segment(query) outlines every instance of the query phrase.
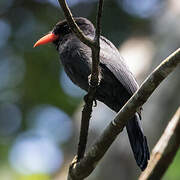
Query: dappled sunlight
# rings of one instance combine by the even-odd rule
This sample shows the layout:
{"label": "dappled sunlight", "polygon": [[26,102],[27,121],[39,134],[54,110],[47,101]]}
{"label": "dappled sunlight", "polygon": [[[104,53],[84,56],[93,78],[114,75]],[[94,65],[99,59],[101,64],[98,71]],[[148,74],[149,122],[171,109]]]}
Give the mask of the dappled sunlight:
{"label": "dappled sunlight", "polygon": [[25,174],[47,173],[52,173],[58,169],[59,169],[63,162],[63,156],[62,152],[58,147],[57,145],[52,142],[48,139],[37,135],[30,132],[26,132],[18,136],[13,145],[9,155],[9,160],[12,167],[20,173]]}
{"label": "dappled sunlight", "polygon": [[23,80],[25,72],[25,65],[23,59],[20,58],[15,56],[14,57],[10,56],[9,57],[7,56],[3,56],[0,62],[0,90],[2,90],[8,88],[13,88],[19,85]]}
{"label": "dappled sunlight", "polygon": [[126,12],[129,12],[127,13],[132,14],[138,16],[142,18],[147,18],[151,16],[155,15],[155,13],[157,13],[160,7],[161,3],[161,1],[159,0],[132,0],[134,1],[128,0],[122,0],[124,1],[117,0],[121,3],[122,1],[122,6]]}
{"label": "dappled sunlight", "polygon": [[60,74],[60,79],[61,87],[63,88],[64,92],[71,96],[76,97],[80,97],[84,95],[85,93],[86,92],[81,89],[71,81],[64,71],[63,69]]}
{"label": "dappled sunlight", "polygon": [[19,107],[14,104],[1,104],[0,107],[0,136],[5,136],[3,137],[9,136],[13,136],[19,129],[21,125],[22,117],[21,111],[20,111]]}
{"label": "dappled sunlight", "polygon": [[47,138],[56,143],[58,143],[60,144],[65,142],[71,137],[72,133],[72,122],[69,116],[66,114],[61,110],[55,107],[48,105],[41,105],[34,107],[28,114],[27,119],[26,123],[27,122],[29,129],[30,129],[34,132],[39,135]]}
{"label": "dappled sunlight", "polygon": [[0,20],[0,48],[6,44],[9,37],[11,33],[11,27],[10,26],[6,21]]}
{"label": "dappled sunlight", "polygon": [[128,39],[123,43],[121,45],[119,49],[120,53],[124,59],[124,60],[131,70],[135,76],[138,76],[148,71],[151,65],[154,54],[155,47],[152,40],[147,37],[131,37]]}

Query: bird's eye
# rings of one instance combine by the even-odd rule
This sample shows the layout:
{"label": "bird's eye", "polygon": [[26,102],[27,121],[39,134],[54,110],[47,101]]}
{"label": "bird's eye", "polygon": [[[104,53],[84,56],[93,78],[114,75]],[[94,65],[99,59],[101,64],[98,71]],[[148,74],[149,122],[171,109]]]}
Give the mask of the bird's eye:
{"label": "bird's eye", "polygon": [[56,28],[58,27],[54,28],[52,32],[56,35],[58,34],[58,28]]}

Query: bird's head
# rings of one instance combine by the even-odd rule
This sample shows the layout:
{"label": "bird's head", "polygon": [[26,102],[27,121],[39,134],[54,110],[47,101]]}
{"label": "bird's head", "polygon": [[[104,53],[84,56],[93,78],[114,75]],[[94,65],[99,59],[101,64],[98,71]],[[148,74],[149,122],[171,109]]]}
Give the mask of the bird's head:
{"label": "bird's head", "polygon": [[[64,20],[59,22],[55,25],[55,26],[52,31],[37,41],[34,45],[34,47],[44,44],[50,43],[51,42],[55,44],[59,44],[57,43],[62,40],[66,35],[70,35],[73,34],[73,33],[66,20]],[[95,29],[93,25],[88,19],[80,17],[76,17],[75,20],[75,21],[79,27],[83,32],[86,35],[90,35],[94,36],[95,32]]]}

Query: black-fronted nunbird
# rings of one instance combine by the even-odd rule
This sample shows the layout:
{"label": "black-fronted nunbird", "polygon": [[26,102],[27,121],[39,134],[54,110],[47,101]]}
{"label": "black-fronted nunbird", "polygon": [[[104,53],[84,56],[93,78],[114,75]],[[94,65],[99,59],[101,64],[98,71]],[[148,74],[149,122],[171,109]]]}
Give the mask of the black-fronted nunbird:
{"label": "black-fronted nunbird", "polygon": [[[139,87],[134,77],[124,62],[118,51],[114,45],[108,40],[102,36],[100,38],[100,62],[99,66],[100,74],[100,81],[96,91],[95,98],[105,104],[110,108],[116,112],[118,112],[121,108]],[[91,49],[86,45],[79,40],[68,25],[67,21],[63,20],[55,25],[54,29],[48,34],[35,43],[34,47],[51,42],[55,45],[59,53],[61,61],[67,74],[72,81],[81,88],[87,91],[89,84],[89,78],[88,78],[91,73],[91,63],[92,65]],[[133,153],[137,163],[141,170],[145,169],[147,165],[149,157],[149,151],[146,138],[143,133],[140,120],[141,118],[140,110],[127,122],[126,127]],[[86,36],[93,39],[95,35],[95,29],[93,25],[90,21],[85,18],[77,17],[75,20],[77,24]]]}

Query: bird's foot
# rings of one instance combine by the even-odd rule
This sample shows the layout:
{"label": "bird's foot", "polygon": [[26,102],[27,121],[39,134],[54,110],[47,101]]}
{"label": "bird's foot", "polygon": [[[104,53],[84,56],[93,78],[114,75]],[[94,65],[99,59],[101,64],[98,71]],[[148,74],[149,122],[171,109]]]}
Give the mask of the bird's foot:
{"label": "bird's foot", "polygon": [[[93,87],[92,88],[96,87],[96,85],[94,85],[95,83],[91,81],[91,73],[88,77],[88,82],[89,86]],[[97,85],[98,86],[99,86],[101,79],[100,75],[99,74]]]}
{"label": "bird's foot", "polygon": [[[93,107],[97,107],[97,100],[95,98],[93,101]],[[88,100],[88,95],[87,93],[84,97],[84,100],[86,104]]]}

